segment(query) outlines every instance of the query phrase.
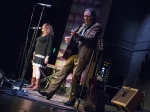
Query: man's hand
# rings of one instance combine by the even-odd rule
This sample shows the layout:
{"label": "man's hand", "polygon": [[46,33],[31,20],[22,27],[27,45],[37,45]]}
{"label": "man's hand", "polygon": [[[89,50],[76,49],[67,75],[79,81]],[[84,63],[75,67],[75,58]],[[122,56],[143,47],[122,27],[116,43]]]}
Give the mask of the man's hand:
{"label": "man's hand", "polygon": [[67,36],[68,37],[64,37],[66,38],[64,39],[66,43],[69,43],[71,39],[71,37]]}
{"label": "man's hand", "polygon": [[71,36],[66,36],[64,40],[65,40],[66,43],[69,43],[71,39],[71,37],[75,36],[78,37],[79,35],[80,34],[76,33],[76,29],[72,30],[71,31]]}
{"label": "man's hand", "polygon": [[71,35],[72,37],[79,38],[80,36],[80,34],[76,32],[76,29],[72,30],[71,31]]}
{"label": "man's hand", "polygon": [[72,30],[71,31],[71,36],[74,36],[76,33],[76,29]]}

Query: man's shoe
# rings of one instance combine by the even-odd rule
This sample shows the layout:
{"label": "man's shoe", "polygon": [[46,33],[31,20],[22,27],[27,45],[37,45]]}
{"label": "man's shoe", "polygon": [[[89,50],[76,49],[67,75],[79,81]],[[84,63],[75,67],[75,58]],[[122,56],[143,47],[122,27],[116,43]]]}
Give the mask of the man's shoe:
{"label": "man's shoe", "polygon": [[68,101],[64,103],[66,106],[74,106],[75,102]]}
{"label": "man's shoe", "polygon": [[52,98],[52,96],[48,95],[46,92],[42,91],[38,91],[40,95],[41,93],[42,96],[46,96],[47,98],[46,99],[48,100]]}

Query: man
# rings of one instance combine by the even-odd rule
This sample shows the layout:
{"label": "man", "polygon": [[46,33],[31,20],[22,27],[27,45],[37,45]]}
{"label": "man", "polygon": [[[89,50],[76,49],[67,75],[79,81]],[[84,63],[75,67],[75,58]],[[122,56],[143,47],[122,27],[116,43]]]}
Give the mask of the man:
{"label": "man", "polygon": [[[73,31],[72,29],[71,33],[71,37],[66,36],[68,37],[64,37],[67,44],[71,39],[72,36],[73,39],[74,37],[73,41],[76,41],[77,45],[73,48],[76,48],[77,46],[78,50],[78,52],[73,52],[73,55],[67,60],[60,73],[58,77],[54,83],[50,85],[48,89],[44,92],[41,92],[39,91],[40,94],[47,97],[47,99],[50,99],[54,95],[57,90],[61,85],[69,74],[72,72],[73,72],[72,82],[72,86],[71,93],[68,101],[64,104],[68,106],[72,106],[75,104],[77,91],[80,82],[80,78],[82,73],[85,69],[89,62],[90,61],[93,50],[95,49],[97,44],[97,40],[101,33],[102,32],[101,27],[99,23],[96,23],[96,16],[95,12],[93,8],[88,8],[84,10],[84,23],[79,27],[77,31]],[[77,51],[77,50],[73,50],[73,51]],[[80,41],[77,41],[78,40]]]}

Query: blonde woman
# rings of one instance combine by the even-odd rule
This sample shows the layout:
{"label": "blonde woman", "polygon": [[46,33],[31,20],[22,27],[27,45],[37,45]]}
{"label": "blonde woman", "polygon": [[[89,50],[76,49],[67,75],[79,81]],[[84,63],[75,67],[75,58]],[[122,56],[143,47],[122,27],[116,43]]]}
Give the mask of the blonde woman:
{"label": "blonde woman", "polygon": [[32,90],[39,90],[40,86],[40,78],[41,74],[40,72],[40,68],[46,68],[46,65],[48,62],[52,48],[53,38],[54,38],[54,34],[53,30],[52,25],[51,25],[48,23],[44,23],[42,26],[42,30],[41,28],[42,33],[41,36],[36,39],[35,52],[34,50],[33,57],[33,63],[32,61],[33,69],[31,83],[29,86],[26,87],[29,88]]}

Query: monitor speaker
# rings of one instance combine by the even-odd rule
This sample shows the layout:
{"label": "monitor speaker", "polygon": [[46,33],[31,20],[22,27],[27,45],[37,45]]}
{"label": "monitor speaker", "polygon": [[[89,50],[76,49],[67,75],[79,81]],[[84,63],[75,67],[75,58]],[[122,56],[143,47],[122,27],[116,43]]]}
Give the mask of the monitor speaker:
{"label": "monitor speaker", "polygon": [[144,94],[137,89],[129,87],[123,86],[119,91],[114,97],[111,101],[119,110],[124,110],[128,112],[134,112],[134,111],[138,106],[144,98]]}

